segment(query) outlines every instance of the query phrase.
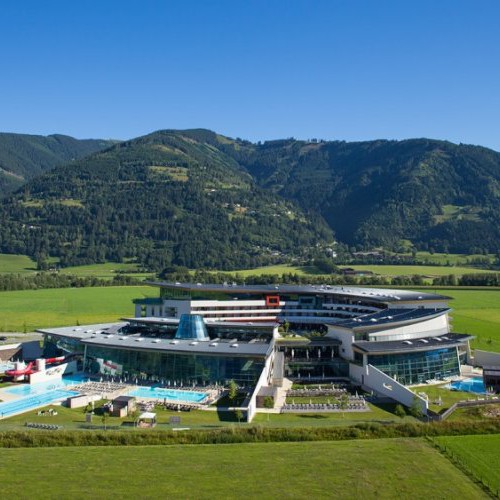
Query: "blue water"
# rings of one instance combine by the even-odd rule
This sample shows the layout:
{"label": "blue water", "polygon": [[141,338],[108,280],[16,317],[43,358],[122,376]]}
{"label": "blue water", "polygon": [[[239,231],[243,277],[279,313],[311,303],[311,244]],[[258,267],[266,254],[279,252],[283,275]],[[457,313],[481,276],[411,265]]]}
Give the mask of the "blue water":
{"label": "blue water", "polygon": [[77,374],[64,377],[62,379],[52,380],[35,384],[24,384],[11,387],[4,389],[7,393],[21,396],[38,395],[50,391],[81,383],[88,378],[80,374]]}
{"label": "blue water", "polygon": [[15,414],[25,412],[29,410],[47,405],[59,400],[64,399],[68,397],[77,395],[78,393],[74,391],[56,389],[38,395],[25,397],[12,401],[0,403],[0,416],[3,418]]}
{"label": "blue water", "polygon": [[181,401],[199,403],[208,395],[206,393],[200,392],[176,390],[153,387],[142,387],[142,386],[129,392],[127,395],[142,398],[151,398],[158,399],[163,401],[165,399],[171,401]]}
{"label": "blue water", "polygon": [[479,394],[486,394],[486,389],[483,382],[483,378],[479,378],[471,378],[460,381],[452,382],[449,387],[452,389]]}

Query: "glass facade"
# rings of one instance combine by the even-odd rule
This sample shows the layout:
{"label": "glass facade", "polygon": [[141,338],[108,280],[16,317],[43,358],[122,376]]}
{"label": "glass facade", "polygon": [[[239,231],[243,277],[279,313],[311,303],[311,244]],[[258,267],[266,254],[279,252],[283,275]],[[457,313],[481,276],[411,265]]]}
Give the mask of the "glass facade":
{"label": "glass facade", "polygon": [[92,373],[99,373],[131,377],[150,381],[163,380],[185,384],[195,383],[199,384],[214,383],[223,383],[234,379],[239,385],[251,385],[255,383],[260,375],[264,366],[264,358],[246,357],[230,357],[196,354],[185,354],[118,349],[88,345],[87,349],[85,369]]}
{"label": "glass facade", "polygon": [[210,340],[202,315],[195,315],[183,314],[180,319],[178,328],[174,338],[179,339],[191,339],[201,341],[206,341]]}
{"label": "glass facade", "polygon": [[422,383],[431,379],[441,379],[445,377],[456,376],[460,374],[460,365],[456,347],[452,347],[420,352],[400,353],[368,356],[368,363],[376,367],[402,384],[407,385]]}
{"label": "glass facade", "polygon": [[66,337],[60,337],[52,335],[45,335],[43,347],[43,353],[45,357],[52,357],[64,355],[75,354],[83,354],[84,350],[84,346],[82,344],[79,339],[74,339]]}
{"label": "glass facade", "polygon": [[349,365],[348,361],[339,358],[339,347],[330,345],[320,346],[283,346],[279,349],[284,353],[285,361],[285,376],[293,378],[324,378],[345,377],[349,377]]}

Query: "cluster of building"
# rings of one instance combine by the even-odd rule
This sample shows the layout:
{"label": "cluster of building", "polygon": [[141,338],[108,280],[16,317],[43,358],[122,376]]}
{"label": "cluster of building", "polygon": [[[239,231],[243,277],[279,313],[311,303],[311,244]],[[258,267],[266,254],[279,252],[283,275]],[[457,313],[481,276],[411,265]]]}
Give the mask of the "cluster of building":
{"label": "cluster of building", "polygon": [[[409,291],[336,286],[244,285],[229,284],[217,285],[150,282],[160,290],[158,298],[135,299],[135,315],[116,323],[39,330],[45,335],[45,356],[78,354],[84,371],[145,381],[184,385],[223,384],[230,380],[253,390],[255,396],[281,384],[284,377],[309,381],[344,379],[410,406],[416,396],[405,386],[460,376],[460,366],[469,359],[469,335],[452,333],[447,296]],[[427,403],[422,398],[419,402],[425,412]]]}

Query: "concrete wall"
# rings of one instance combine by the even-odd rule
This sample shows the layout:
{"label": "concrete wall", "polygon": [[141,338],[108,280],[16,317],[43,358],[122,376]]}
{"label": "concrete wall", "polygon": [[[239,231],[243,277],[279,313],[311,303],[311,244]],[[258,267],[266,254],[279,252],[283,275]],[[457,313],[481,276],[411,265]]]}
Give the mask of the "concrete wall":
{"label": "concrete wall", "polygon": [[352,348],[352,344],[354,341],[354,334],[350,331],[333,326],[328,326],[328,331],[326,337],[338,339],[342,342],[339,351],[341,357],[350,360],[354,359],[354,353]]}
{"label": "concrete wall", "polygon": [[353,365],[352,375],[361,378],[361,382],[363,387],[373,391],[379,395],[388,397],[408,407],[412,406],[414,400],[416,399],[423,414],[426,415],[428,410],[428,402],[400,383],[390,377],[372,365],[368,365],[364,368]]}
{"label": "concrete wall", "polygon": [[273,351],[266,361],[265,365],[257,383],[256,384],[250,400],[248,404],[246,418],[247,416],[247,422],[251,422],[254,417],[256,413],[257,405],[257,395],[262,387],[270,385],[273,376],[274,358],[276,351]]}
{"label": "concrete wall", "polygon": [[397,328],[393,328],[371,333],[369,334],[370,340],[384,341],[389,340],[403,340],[422,337],[443,335],[449,332],[449,323],[447,314],[442,315],[425,321],[420,321],[414,324],[402,326]]}
{"label": "concrete wall", "polygon": [[497,353],[475,349],[474,352],[473,364],[480,367],[487,366],[500,366],[500,353]]}

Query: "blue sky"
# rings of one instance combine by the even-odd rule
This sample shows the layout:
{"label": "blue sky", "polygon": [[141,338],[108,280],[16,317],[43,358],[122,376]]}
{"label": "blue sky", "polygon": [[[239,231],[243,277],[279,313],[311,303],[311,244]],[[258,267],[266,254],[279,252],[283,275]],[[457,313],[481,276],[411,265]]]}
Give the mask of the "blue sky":
{"label": "blue sky", "polygon": [[36,134],[64,133],[81,138],[94,137],[126,139],[164,128],[209,128],[233,137],[242,137],[253,141],[287,137],[356,140],[428,137],[487,146],[500,151],[500,3],[496,0],[326,0],[247,0],[117,1],[1,0],[0,5],[0,130]]}

